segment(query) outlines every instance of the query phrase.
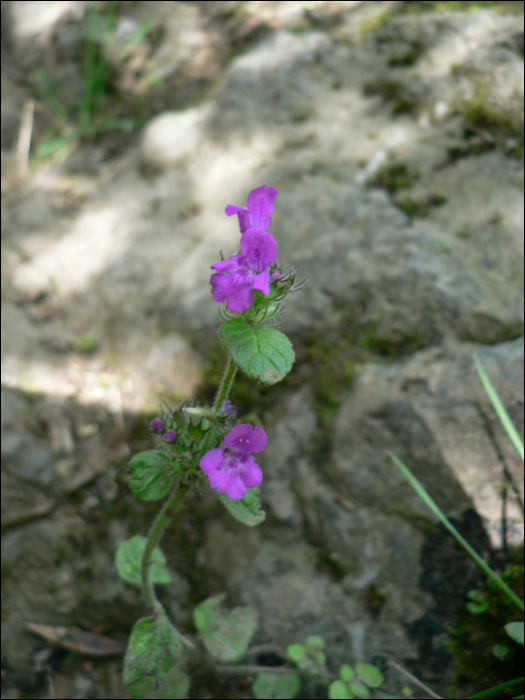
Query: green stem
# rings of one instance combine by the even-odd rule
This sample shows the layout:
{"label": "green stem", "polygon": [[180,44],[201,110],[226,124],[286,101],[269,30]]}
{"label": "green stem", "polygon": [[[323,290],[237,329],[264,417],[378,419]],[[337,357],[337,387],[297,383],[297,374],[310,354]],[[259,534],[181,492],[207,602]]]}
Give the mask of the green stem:
{"label": "green stem", "polygon": [[213,413],[219,413],[231,389],[231,388],[237,368],[229,356],[227,362],[221,381],[221,383],[217,392],[213,408]]}
{"label": "green stem", "polygon": [[180,486],[176,483],[170,495],[153,523],[148,536],[142,562],[141,572],[142,576],[142,586],[145,598],[148,605],[154,612],[158,612],[162,610],[162,606],[156,597],[153,584],[150,579],[149,574],[152,553],[159,542],[172,516],[169,510],[174,510],[180,503],[191,487],[191,485],[184,485]]}

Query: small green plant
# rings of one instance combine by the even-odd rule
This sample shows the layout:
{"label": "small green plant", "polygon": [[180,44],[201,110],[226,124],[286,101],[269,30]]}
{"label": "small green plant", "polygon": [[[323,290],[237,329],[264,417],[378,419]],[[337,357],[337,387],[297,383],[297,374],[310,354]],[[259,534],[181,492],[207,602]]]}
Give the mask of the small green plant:
{"label": "small green plant", "polygon": [[90,333],[86,333],[76,337],[73,342],[73,349],[76,353],[85,355],[90,354],[94,352],[98,349],[99,345],[99,341],[95,335]]}
{"label": "small green plant", "polygon": [[344,663],[340,669],[340,679],[331,683],[329,687],[329,698],[336,700],[340,700],[358,698],[370,698],[370,688],[375,689],[381,687],[384,681],[383,675],[380,669],[372,665],[361,663],[354,668]]}
{"label": "small green plant", "polygon": [[[111,67],[101,53],[99,44],[108,45],[114,32],[116,3],[113,3],[107,15],[101,16],[96,6],[91,7],[88,12],[88,29],[83,52],[82,75],[83,90],[82,95],[69,109],[65,107],[57,88],[43,70],[37,70],[35,76],[39,86],[36,96],[48,105],[53,116],[55,135],[41,144],[38,150],[38,157],[46,157],[66,147],[72,150],[84,138],[108,131],[130,131],[140,124],[138,120],[127,118],[115,119],[101,118],[101,109],[108,92],[108,83]],[[128,41],[117,57],[117,62],[124,60],[131,49],[143,40],[151,27],[151,20],[144,23]]]}
{"label": "small green plant", "polygon": [[287,655],[294,664],[300,669],[316,675],[320,675],[326,670],[326,656],[323,650],[325,646],[324,640],[318,636],[311,636],[306,639],[304,644],[293,644],[287,647]]}

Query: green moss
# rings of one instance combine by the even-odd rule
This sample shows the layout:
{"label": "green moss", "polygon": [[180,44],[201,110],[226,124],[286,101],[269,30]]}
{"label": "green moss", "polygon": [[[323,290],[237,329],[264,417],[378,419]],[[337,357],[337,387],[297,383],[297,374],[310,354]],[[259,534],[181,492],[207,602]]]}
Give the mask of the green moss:
{"label": "green moss", "polygon": [[399,56],[394,56],[389,59],[388,65],[392,67],[407,67],[415,64],[422,54],[424,50],[423,43],[416,41],[411,43],[409,50]]}
{"label": "green moss", "polygon": [[503,146],[509,155],[522,158],[524,149],[524,128],[523,119],[509,110],[492,105],[484,96],[483,90],[478,90],[478,96],[473,100],[457,108],[456,112],[462,115],[466,123],[466,127],[476,134],[485,132],[493,138],[486,139],[485,150],[496,145]]}
{"label": "green moss", "polygon": [[99,342],[95,335],[90,333],[87,333],[76,337],[73,342],[73,349],[76,353],[85,355],[90,354],[96,351],[99,346]]}
{"label": "green moss", "polygon": [[444,197],[436,194],[431,194],[422,201],[417,201],[407,196],[400,197],[395,199],[395,203],[401,210],[405,212],[410,219],[417,217],[426,218],[430,213],[432,208],[443,205],[448,200]]}
{"label": "green moss", "polygon": [[390,163],[381,167],[367,182],[367,187],[378,187],[385,188],[391,195],[399,190],[409,188],[416,179],[416,175],[411,171],[407,165],[398,163]]}

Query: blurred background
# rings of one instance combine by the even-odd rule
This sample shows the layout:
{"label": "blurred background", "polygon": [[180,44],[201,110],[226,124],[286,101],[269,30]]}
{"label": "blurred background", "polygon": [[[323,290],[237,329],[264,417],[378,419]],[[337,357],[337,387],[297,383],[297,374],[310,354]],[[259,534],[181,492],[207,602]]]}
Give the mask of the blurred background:
{"label": "blurred background", "polygon": [[[148,425],[162,401],[175,408],[185,398],[211,402],[225,361],[216,334],[220,319],[209,289],[210,265],[239,251],[238,223],[223,214],[227,204],[245,205],[248,191],[265,183],[279,190],[271,231],[279,244],[279,257],[309,281],[303,291],[288,297],[284,329],[295,345],[297,363],[286,380],[270,389],[238,376],[231,396],[243,421],[265,426],[270,442],[261,459],[266,522],[256,530],[244,529],[223,512],[206,484],[185,503],[181,519],[163,538],[173,582],[160,592],[174,622],[191,635],[191,610],[197,601],[224,590],[229,605],[255,605],[260,616],[255,643],[286,646],[314,633],[326,639],[329,664],[375,662],[386,670],[386,684],[375,697],[399,697],[409,682],[384,664],[392,658],[445,697],[461,697],[523,674],[514,648],[498,660],[491,650],[516,612],[507,608],[398,475],[387,455],[391,450],[409,466],[473,546],[518,588],[523,587],[523,476],[518,461],[488,402],[471,362],[475,350],[522,435],[523,425],[523,2],[270,2],[96,2],[2,2],[2,637],[2,698],[127,698],[120,680],[122,659],[52,646],[52,629],[75,626],[125,643],[133,622],[145,612],[139,592],[118,579],[113,563],[115,548],[131,534],[146,534],[157,504],[137,502],[127,489],[129,456],[154,445]],[[194,668],[191,698],[250,698],[250,679],[212,675]],[[491,600],[491,614],[474,616],[465,608],[467,591],[478,588]],[[27,623],[48,625],[48,640],[29,631]],[[327,697],[314,683],[301,697]],[[277,654],[259,663],[283,663]]]}

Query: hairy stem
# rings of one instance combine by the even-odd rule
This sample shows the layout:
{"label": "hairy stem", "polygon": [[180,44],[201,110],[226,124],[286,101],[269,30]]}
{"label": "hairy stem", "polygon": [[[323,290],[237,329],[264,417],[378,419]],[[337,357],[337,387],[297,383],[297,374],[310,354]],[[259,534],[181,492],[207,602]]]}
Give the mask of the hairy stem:
{"label": "hairy stem", "polygon": [[218,413],[221,409],[230,391],[237,368],[229,356],[227,362],[216,396],[213,408],[214,413]]}
{"label": "hairy stem", "polygon": [[150,579],[149,574],[149,570],[153,551],[160,541],[166,527],[170,521],[172,516],[171,512],[178,506],[191,487],[191,485],[180,485],[176,482],[167,500],[153,523],[148,536],[142,562],[141,575],[142,573],[142,586],[146,602],[153,612],[158,612],[163,609],[161,604],[156,597],[153,584]]}

